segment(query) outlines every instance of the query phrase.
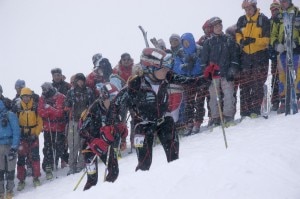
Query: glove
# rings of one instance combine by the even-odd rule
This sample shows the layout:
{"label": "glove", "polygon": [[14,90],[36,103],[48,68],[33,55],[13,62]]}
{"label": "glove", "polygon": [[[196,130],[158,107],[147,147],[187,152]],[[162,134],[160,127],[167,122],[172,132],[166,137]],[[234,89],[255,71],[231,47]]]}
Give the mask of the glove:
{"label": "glove", "polygon": [[8,154],[8,160],[10,161],[14,160],[17,156],[17,149],[11,148]]}
{"label": "glove", "polygon": [[279,43],[280,44],[276,44],[275,49],[275,50],[281,54],[282,53],[285,51],[285,46],[283,44]]}
{"label": "glove", "polygon": [[245,46],[255,42],[257,40],[255,38],[247,37],[246,36],[244,40],[243,38],[240,42],[241,45]]}
{"label": "glove", "polygon": [[211,79],[209,80],[213,79],[220,78],[220,67],[217,65],[212,63],[206,67],[204,73],[204,77],[207,79]]}
{"label": "glove", "polygon": [[114,131],[114,130],[113,126],[105,126],[100,128],[100,138],[96,138],[92,139],[90,143],[89,142],[89,146],[93,152],[94,153],[99,156],[106,154],[108,150],[108,146],[112,144],[114,140],[114,135],[113,137]]}
{"label": "glove", "polygon": [[229,81],[234,81],[235,76],[238,70],[237,69],[235,66],[230,66],[227,72],[226,76],[226,80]]}

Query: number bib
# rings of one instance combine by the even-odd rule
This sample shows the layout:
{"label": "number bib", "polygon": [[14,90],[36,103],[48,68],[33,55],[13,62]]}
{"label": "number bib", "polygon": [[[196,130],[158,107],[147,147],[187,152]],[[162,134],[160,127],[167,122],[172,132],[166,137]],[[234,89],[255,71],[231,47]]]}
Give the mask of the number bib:
{"label": "number bib", "polygon": [[91,175],[96,173],[96,167],[95,163],[89,164],[90,163],[86,164],[87,174]]}
{"label": "number bib", "polygon": [[137,148],[143,147],[144,139],[145,139],[145,135],[137,134],[134,136],[134,146]]}

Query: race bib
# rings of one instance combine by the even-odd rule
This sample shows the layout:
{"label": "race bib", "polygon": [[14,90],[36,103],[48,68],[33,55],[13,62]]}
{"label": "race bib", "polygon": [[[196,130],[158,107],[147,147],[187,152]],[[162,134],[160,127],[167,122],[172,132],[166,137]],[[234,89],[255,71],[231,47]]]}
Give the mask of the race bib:
{"label": "race bib", "polygon": [[145,135],[137,134],[134,136],[134,145],[136,148],[143,147],[144,139],[145,139]]}
{"label": "race bib", "polygon": [[96,167],[95,163],[89,164],[90,163],[86,164],[86,166],[87,174],[91,175],[96,173]]}

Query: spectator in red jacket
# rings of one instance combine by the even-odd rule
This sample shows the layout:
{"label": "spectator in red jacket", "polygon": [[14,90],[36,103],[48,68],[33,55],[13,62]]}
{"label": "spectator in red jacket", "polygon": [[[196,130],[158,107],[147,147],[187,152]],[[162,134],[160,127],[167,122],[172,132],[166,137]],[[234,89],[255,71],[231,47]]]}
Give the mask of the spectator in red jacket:
{"label": "spectator in red jacket", "polygon": [[[43,150],[44,158],[42,164],[43,169],[46,173],[46,177],[48,180],[53,178],[52,171],[57,168],[59,158],[63,158],[64,151],[65,147],[64,147],[66,142],[65,133],[66,121],[64,116],[64,101],[66,97],[61,93],[56,90],[50,82],[46,82],[42,84],[42,95],[40,98],[38,108],[38,114],[42,117],[43,121],[44,139],[44,146]],[[67,162],[67,160],[64,161]]]}

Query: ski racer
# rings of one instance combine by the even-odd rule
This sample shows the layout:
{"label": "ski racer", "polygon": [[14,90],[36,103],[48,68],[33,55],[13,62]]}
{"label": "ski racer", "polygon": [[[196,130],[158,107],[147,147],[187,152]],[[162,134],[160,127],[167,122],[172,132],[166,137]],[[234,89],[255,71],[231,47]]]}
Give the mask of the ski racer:
{"label": "ski racer", "polygon": [[140,61],[144,73],[133,77],[129,79],[127,87],[124,87],[113,100],[110,106],[110,112],[108,113],[106,126],[102,127],[100,132],[101,136],[100,138],[96,138],[91,141],[90,147],[93,152],[100,156],[108,153],[109,146],[114,142],[114,136],[117,132],[114,126],[116,118],[125,107],[131,107],[136,114],[134,142],[138,156],[138,164],[135,170],[149,170],[152,162],[152,151],[154,136],[157,135],[165,151],[168,163],[179,158],[179,144],[178,135],[176,134],[174,121],[171,116],[166,116],[166,112],[168,112],[168,94],[167,90],[169,82],[193,83],[199,78],[186,78],[181,76],[173,75],[169,69],[171,60],[170,59],[171,55],[167,55],[163,50],[152,48],[145,48],[142,53]]}

